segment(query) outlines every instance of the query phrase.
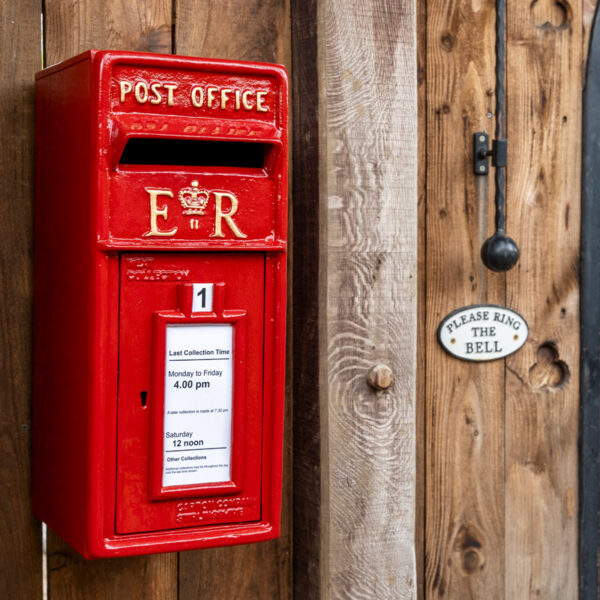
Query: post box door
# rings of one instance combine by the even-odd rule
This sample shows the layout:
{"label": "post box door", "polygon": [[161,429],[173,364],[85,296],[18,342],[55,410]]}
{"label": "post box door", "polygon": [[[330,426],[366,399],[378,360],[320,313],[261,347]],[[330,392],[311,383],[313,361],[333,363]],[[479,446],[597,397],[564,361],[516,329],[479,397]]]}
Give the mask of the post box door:
{"label": "post box door", "polygon": [[[265,264],[264,253],[155,253],[122,255],[120,269],[118,417],[116,503],[116,527],[118,533],[147,532],[175,528],[254,521],[260,520]],[[193,306],[184,307],[186,290],[194,293]]]}

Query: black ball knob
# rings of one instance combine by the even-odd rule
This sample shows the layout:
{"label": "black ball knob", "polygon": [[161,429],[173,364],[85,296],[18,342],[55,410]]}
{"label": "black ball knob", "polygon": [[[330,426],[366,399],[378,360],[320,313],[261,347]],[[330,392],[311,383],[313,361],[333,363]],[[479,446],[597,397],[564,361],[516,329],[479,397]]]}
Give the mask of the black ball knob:
{"label": "black ball knob", "polygon": [[504,272],[509,270],[517,263],[520,254],[517,246],[515,242],[503,232],[497,232],[485,241],[481,249],[481,257],[484,264],[487,268],[495,272]]}

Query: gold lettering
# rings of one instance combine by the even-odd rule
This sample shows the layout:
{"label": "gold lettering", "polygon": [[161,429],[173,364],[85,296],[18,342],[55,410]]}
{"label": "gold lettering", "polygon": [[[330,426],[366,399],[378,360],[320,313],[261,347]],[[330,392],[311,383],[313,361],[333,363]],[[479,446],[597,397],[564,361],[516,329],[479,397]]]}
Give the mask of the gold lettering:
{"label": "gold lettering", "polygon": [[267,112],[268,108],[263,106],[267,92],[268,91],[257,91],[256,94],[256,110],[259,112]]}
{"label": "gold lettering", "polygon": [[235,109],[238,110],[240,109],[240,93],[241,93],[239,89],[236,89],[235,92]]}
{"label": "gold lettering", "polygon": [[167,105],[169,106],[173,106],[174,104],[174,90],[177,89],[178,85],[176,84],[167,84],[166,82],[163,86],[167,91]]}
{"label": "gold lettering", "polygon": [[143,82],[138,82],[135,86],[135,97],[137,102],[141,104],[147,103],[148,98],[148,89],[147,85]]}
{"label": "gold lettering", "polygon": [[197,230],[199,229],[199,219],[192,218],[189,222],[190,225],[190,229]]}
{"label": "gold lettering", "polygon": [[242,103],[245,110],[252,110],[253,106],[248,100],[248,96],[250,96],[254,93],[251,91],[247,90],[243,92],[242,97]]}
{"label": "gold lettering", "polygon": [[153,83],[150,85],[150,89],[154,95],[154,97],[150,99],[150,103],[153,104],[160,104],[162,100],[162,97],[158,90],[161,86],[161,84],[159,83]]}
{"label": "gold lettering", "polygon": [[207,87],[207,106],[208,108],[212,108],[213,103],[215,99],[215,94],[218,90],[218,88],[216,87]]}
{"label": "gold lettering", "polygon": [[[233,220],[233,215],[237,212],[238,206],[238,201],[235,195],[227,192],[214,192],[215,200],[215,226],[214,233],[209,237],[226,237],[222,231],[221,221],[224,219],[226,223],[233,233],[238,238],[245,238],[248,236],[241,232]],[[231,204],[231,210],[227,213],[223,213],[222,206],[222,198],[228,198]]]}
{"label": "gold lettering", "polygon": [[125,100],[125,96],[133,90],[132,86],[130,82],[126,81],[121,81],[119,82],[120,90],[120,101],[122,104]]}
{"label": "gold lettering", "polygon": [[157,198],[162,195],[173,198],[173,194],[170,190],[145,188],[145,191],[150,195],[150,231],[143,234],[143,237],[167,237],[175,235],[177,231],[177,227],[167,230],[162,231],[158,229],[157,219],[159,215],[166,220],[167,218],[167,207],[165,204],[160,210],[157,206]]}
{"label": "gold lettering", "polygon": [[232,90],[227,88],[223,88],[222,90],[221,88],[221,109],[225,109],[226,107],[227,102],[229,98],[229,94],[230,94]]}
{"label": "gold lettering", "polygon": [[200,108],[203,104],[204,100],[204,94],[202,88],[199,86],[193,86],[191,93],[191,98],[193,106]]}

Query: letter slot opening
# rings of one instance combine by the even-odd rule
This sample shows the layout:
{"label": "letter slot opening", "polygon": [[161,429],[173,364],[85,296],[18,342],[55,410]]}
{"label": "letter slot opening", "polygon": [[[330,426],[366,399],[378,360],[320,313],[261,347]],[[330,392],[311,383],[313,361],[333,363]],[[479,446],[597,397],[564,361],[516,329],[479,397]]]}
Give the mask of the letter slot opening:
{"label": "letter slot opening", "polygon": [[254,142],[223,141],[155,138],[132,138],[127,141],[119,161],[119,165],[147,165],[217,167],[232,167],[262,169],[265,165],[265,159],[270,148],[266,144]]}

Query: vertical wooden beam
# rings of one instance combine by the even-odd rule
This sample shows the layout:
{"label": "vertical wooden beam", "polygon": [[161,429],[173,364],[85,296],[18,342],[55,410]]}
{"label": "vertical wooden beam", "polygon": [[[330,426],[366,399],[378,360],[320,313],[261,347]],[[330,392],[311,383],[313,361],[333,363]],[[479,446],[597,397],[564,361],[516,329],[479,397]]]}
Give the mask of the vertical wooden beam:
{"label": "vertical wooden beam", "polygon": [[[296,331],[297,351],[306,372],[295,366],[296,377],[305,378],[315,386],[309,397],[320,404],[320,416],[308,411],[309,425],[319,425],[319,431],[302,430],[301,436],[311,446],[305,456],[315,458],[314,435],[319,436],[320,486],[295,492],[297,500],[321,492],[313,503],[319,518],[304,514],[302,543],[317,538],[318,547],[295,546],[295,552],[318,557],[303,561],[319,579],[310,589],[308,598],[375,597],[379,599],[415,598],[416,584],[414,545],[415,451],[417,178],[416,2],[390,3],[379,0],[325,0],[309,4],[309,16],[316,19],[316,25],[295,26],[295,38],[307,52],[306,57],[295,52],[298,88],[295,92],[295,111],[309,110],[307,117],[296,117],[302,128],[294,134],[314,150],[314,157],[296,147],[295,164],[311,170],[306,191],[296,188],[295,241],[297,258],[314,263],[303,270],[295,269],[295,311],[302,310],[311,321],[302,329],[309,334],[304,340]],[[388,364],[396,378],[391,388],[377,392],[367,386],[366,375],[378,363]],[[298,250],[308,226],[319,228],[307,237],[310,254]],[[302,465],[308,476],[295,485],[315,480],[308,471],[316,465]],[[315,31],[317,66],[299,66],[315,57]],[[296,423],[300,427],[305,415],[297,411]],[[317,126],[315,119],[315,96],[319,97]],[[294,18],[305,5],[299,2],[293,13]],[[318,332],[310,334],[310,327],[318,327]]]}
{"label": "vertical wooden beam", "polygon": [[426,232],[427,228],[427,58],[427,2],[418,2],[417,23],[417,67],[418,89],[418,254],[417,350],[416,427],[416,488],[415,519],[415,543],[418,591],[417,598],[425,598],[425,506],[426,496],[425,492],[426,478],[425,464],[426,436],[426,369],[427,351],[426,336],[427,246]]}
{"label": "vertical wooden beam", "polygon": [[319,275],[320,254],[319,163],[319,84],[317,34],[317,0],[292,1],[292,38],[293,60],[292,110],[294,135],[292,139],[293,179],[293,224],[294,248],[297,255],[293,265],[293,329],[294,333],[293,356],[295,377],[293,382],[294,404],[294,444],[293,448],[294,480],[294,538],[293,569],[294,599],[319,600],[321,581],[321,431],[320,382],[324,380],[319,365],[324,363],[322,342],[325,332],[319,328],[320,292],[321,283]]}
{"label": "vertical wooden beam", "polygon": [[582,58],[582,2],[558,3],[533,4],[509,3],[507,70],[509,163],[507,200],[509,231],[521,246],[521,258],[517,268],[507,275],[507,304],[521,313],[530,324],[530,339],[521,351],[507,359],[506,430],[506,597],[577,598],[577,551],[579,363],[579,269],[580,189]]}
{"label": "vertical wooden beam", "polygon": [[[321,90],[320,108],[322,235],[321,274],[326,277],[321,323],[326,325],[325,358],[327,382],[321,389],[321,410],[324,415],[325,443],[322,449],[326,547],[322,553],[326,575],[322,583],[323,597],[375,597],[381,600],[415,597],[416,584],[414,552],[417,211],[417,155],[416,2],[350,1],[331,0],[321,3],[318,18]],[[364,381],[369,369],[379,363],[387,364],[396,377],[392,388],[382,391],[371,390]]]}
{"label": "vertical wooden beam", "polygon": [[[170,0],[131,0],[126,3],[116,0],[106,0],[100,3],[89,1],[74,3],[61,0],[45,0],[45,65],[53,64],[90,48],[150,51],[166,53],[171,53],[172,8]],[[123,598],[144,600],[155,599],[165,600],[177,598],[177,554],[168,554],[96,561],[86,561],[49,530],[48,542],[49,594],[53,600],[64,598]]]}
{"label": "vertical wooden beam", "polygon": [[31,283],[34,120],[33,74],[40,68],[40,23],[41,1],[29,0],[21,2],[0,2],[0,130],[2,137],[0,148],[0,176],[3,183],[0,206],[0,296],[0,345],[3,349],[0,365],[0,405],[2,414],[0,434],[0,469],[1,475],[0,518],[3,525],[0,540],[0,589],[5,598],[40,598],[42,590],[42,552],[39,522],[32,517],[30,497],[31,307],[32,287]]}
{"label": "vertical wooden beam", "polygon": [[436,331],[441,319],[450,312],[462,306],[483,303],[504,304],[504,275],[489,273],[480,260],[480,247],[492,231],[492,210],[488,210],[488,177],[475,178],[472,165],[472,136],[477,130],[493,134],[494,90],[494,2],[427,2],[427,133],[426,284],[426,489],[425,578],[426,598],[504,598],[504,366],[502,361],[482,364],[465,363],[445,354],[436,342]]}
{"label": "vertical wooden beam", "polygon": [[[179,573],[180,599],[217,598],[221,600],[244,600],[268,598],[286,600],[291,597],[292,573],[291,489],[292,469],[291,444],[291,392],[286,399],[282,532],[280,539],[259,544],[182,553],[180,557]],[[212,0],[201,2],[194,0],[175,0],[176,31],[175,38],[175,53],[185,55],[281,63],[291,70],[290,19],[289,0]],[[287,333],[291,338],[291,325]]]}

